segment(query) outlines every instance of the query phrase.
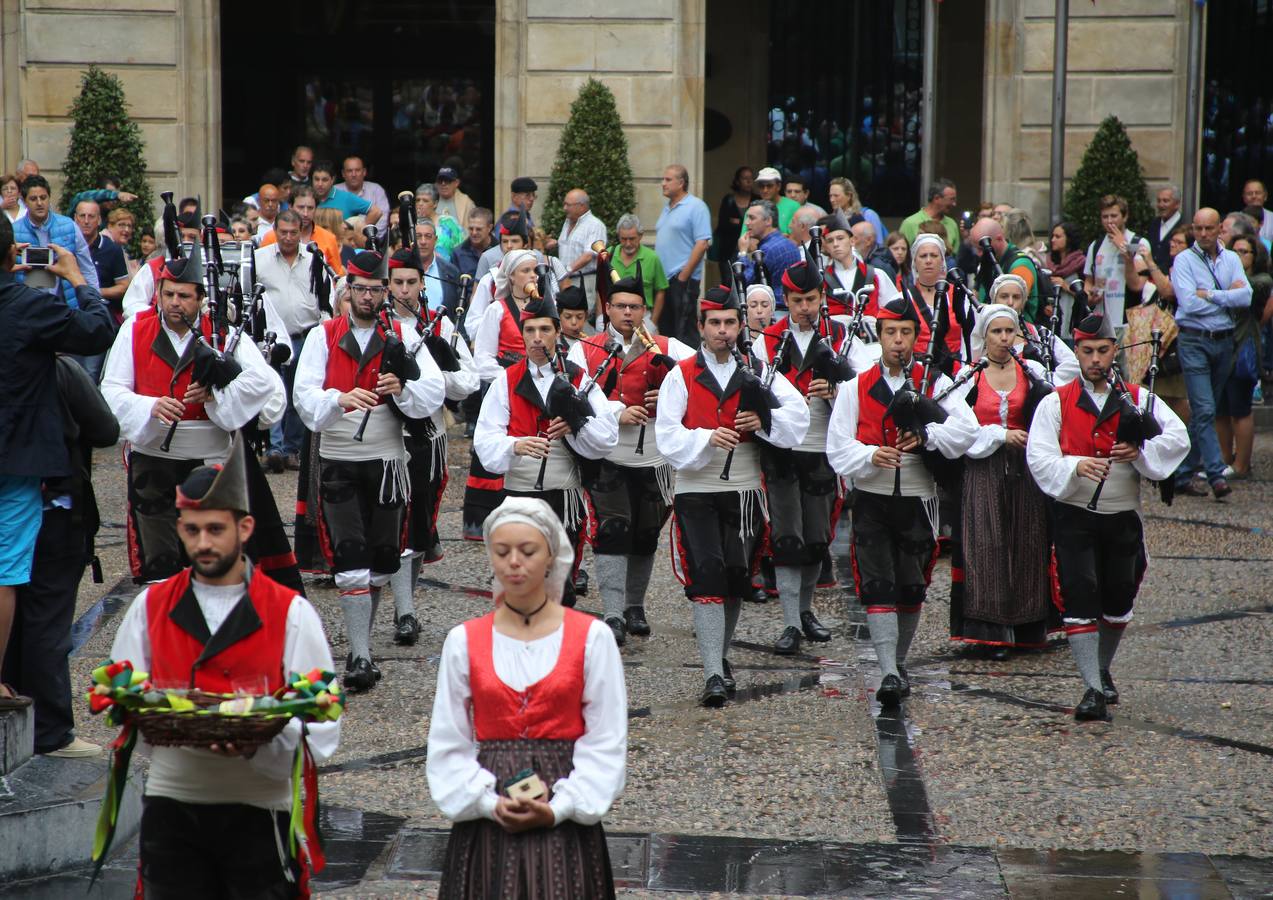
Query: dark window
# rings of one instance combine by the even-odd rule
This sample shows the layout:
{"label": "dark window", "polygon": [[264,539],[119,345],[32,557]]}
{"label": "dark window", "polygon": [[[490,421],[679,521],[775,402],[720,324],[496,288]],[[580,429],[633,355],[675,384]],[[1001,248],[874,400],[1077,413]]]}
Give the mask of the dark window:
{"label": "dark window", "polygon": [[826,207],[829,179],[842,175],[853,181],[863,203],[885,216],[909,215],[918,207],[921,128],[923,24],[921,0],[878,0],[824,5],[814,13],[801,4],[772,3],[769,35],[771,43],[768,118],[768,163],[786,174],[799,173],[810,181],[810,201]]}
{"label": "dark window", "polygon": [[1273,44],[1273,0],[1231,0],[1207,5],[1200,205],[1217,208],[1221,213],[1242,209],[1242,184],[1249,179],[1262,179],[1268,187],[1273,174],[1273,125],[1269,89],[1268,50]]}
{"label": "dark window", "polygon": [[222,52],[223,186],[228,199],[235,200],[258,189],[261,173],[273,166],[288,167],[292,149],[301,142],[314,147],[316,158],[329,158],[339,166],[344,155],[360,155],[368,167],[368,179],[382,184],[390,198],[433,178],[444,164],[459,169],[463,190],[482,204],[493,198],[494,0],[384,0],[363,4],[281,2],[255,3],[222,1]]}

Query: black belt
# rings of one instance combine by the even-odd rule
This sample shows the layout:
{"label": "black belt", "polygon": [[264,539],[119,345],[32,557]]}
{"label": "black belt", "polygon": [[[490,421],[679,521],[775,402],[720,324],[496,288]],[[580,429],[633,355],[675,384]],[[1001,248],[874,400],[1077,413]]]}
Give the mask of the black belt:
{"label": "black belt", "polygon": [[1232,336],[1234,332],[1233,328],[1215,331],[1209,331],[1201,329],[1184,326],[1179,326],[1179,332],[1199,336],[1214,340],[1218,340]]}

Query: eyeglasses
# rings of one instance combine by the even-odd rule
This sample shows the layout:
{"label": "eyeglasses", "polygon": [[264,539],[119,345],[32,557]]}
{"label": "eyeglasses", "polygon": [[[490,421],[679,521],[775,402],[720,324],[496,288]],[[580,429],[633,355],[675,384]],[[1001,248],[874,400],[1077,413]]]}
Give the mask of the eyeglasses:
{"label": "eyeglasses", "polygon": [[353,294],[375,297],[383,296],[386,290],[383,286],[352,285],[350,289]]}
{"label": "eyeglasses", "polygon": [[645,308],[644,304],[615,303],[611,303],[610,307],[615,310],[621,311],[625,310],[629,311],[644,310]]}

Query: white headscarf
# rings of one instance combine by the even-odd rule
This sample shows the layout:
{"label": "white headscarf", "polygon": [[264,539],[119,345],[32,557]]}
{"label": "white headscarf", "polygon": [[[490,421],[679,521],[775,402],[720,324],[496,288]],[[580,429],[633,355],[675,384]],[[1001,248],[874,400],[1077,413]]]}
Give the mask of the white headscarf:
{"label": "white headscarf", "polygon": [[1029,291],[1026,281],[1020,276],[1009,273],[1005,273],[995,278],[990,287],[987,294],[987,298],[989,302],[994,303],[996,295],[1001,288],[1007,284],[1015,284],[1020,288],[1023,298],[1028,299]]}
{"label": "white headscarf", "polygon": [[745,292],[745,302],[753,293],[758,292],[766,295],[773,305],[776,301],[774,291],[770,286],[762,283],[758,283],[748,286]]}
{"label": "white headscarf", "polygon": [[[972,360],[978,360],[984,355],[985,337],[992,321],[999,318],[1007,318],[1011,319],[1015,328],[1020,329],[1020,322],[1018,313],[1011,307],[1004,304],[996,304],[992,303],[984,306],[976,312],[976,321],[972,331],[971,342]],[[1010,277],[1021,280],[1018,276],[1002,276],[1006,278]]]}
{"label": "white headscarf", "polygon": [[[547,503],[537,498],[517,497],[508,497],[486,518],[483,528],[483,539],[490,554],[490,538],[494,530],[504,524],[517,523],[529,525],[539,531],[546,540],[552,563],[546,576],[546,593],[549,598],[560,601],[574,561],[575,551],[560,520]],[[504,587],[496,577],[494,584],[496,598],[503,594]]]}
{"label": "white headscarf", "polygon": [[528,258],[537,262],[538,258],[533,250],[517,249],[508,252],[503,258],[494,276],[495,292],[495,299],[502,299],[508,296],[511,290],[510,281],[513,271]]}
{"label": "white headscarf", "polygon": [[923,244],[932,243],[936,245],[942,259],[944,269],[947,252],[947,246],[945,240],[937,234],[924,233],[917,236],[911,246],[911,256],[913,260],[918,251]]}

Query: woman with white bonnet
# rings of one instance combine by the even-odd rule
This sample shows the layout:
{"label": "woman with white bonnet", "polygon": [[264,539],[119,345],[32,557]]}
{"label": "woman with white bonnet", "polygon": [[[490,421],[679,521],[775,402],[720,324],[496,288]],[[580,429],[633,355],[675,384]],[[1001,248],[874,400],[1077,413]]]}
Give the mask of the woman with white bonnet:
{"label": "woman with white bonnet", "polygon": [[[1067,383],[1080,375],[1080,367],[1074,352],[1056,335],[1047,329],[1021,320],[1015,346],[1025,358],[1042,363],[1045,354],[1049,360],[1050,381],[1057,386]],[[1028,289],[1024,278],[1014,274],[1003,274],[994,280],[988,292],[988,302],[1002,304],[1010,307],[1020,316],[1023,312],[1028,295]],[[973,351],[974,359],[980,357],[980,350],[974,337]]]}
{"label": "woman with white bonnet", "polygon": [[978,313],[972,336],[986,363],[967,381],[964,397],[980,424],[978,436],[965,458],[959,519],[954,537],[955,554],[952,559],[951,640],[965,643],[977,653],[992,659],[1006,659],[1011,650],[1046,646],[1050,609],[1049,542],[1046,500],[1026,467],[1025,448],[1034,407],[1049,390],[1041,365],[1012,354],[1020,323],[1018,311],[1005,304],[986,304]]}
{"label": "woman with white bonnet", "polygon": [[756,283],[748,286],[745,292],[747,324],[753,335],[758,335],[766,328],[772,324],[775,304],[775,294],[769,285],[761,283]]}
{"label": "woman with white bonnet", "polygon": [[600,822],[624,788],[626,763],[627,701],[622,664],[611,630],[599,619],[563,607],[559,601],[575,555],[560,521],[545,502],[531,498],[509,498],[485,520],[483,533],[494,576],[495,611],[452,628],[443,646],[427,750],[427,777],[432,799],[452,824],[438,898],[524,898],[532,900],[615,897],[605,836]]}
{"label": "woman with white bonnet", "polygon": [[903,285],[903,291],[916,307],[920,319],[919,332],[914,349],[916,353],[928,353],[934,325],[945,330],[945,347],[955,359],[965,360],[964,333],[960,323],[968,320],[964,294],[947,285],[944,296],[945,313],[937,309],[937,285],[946,279],[946,245],[942,236],[924,233],[918,235],[911,246],[912,268],[912,281]]}

